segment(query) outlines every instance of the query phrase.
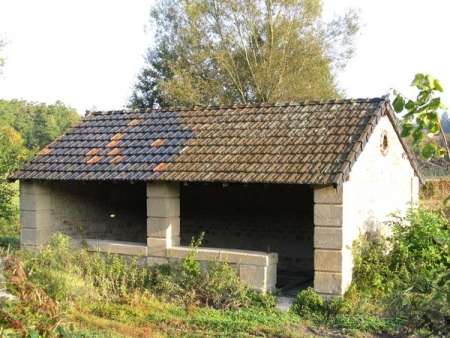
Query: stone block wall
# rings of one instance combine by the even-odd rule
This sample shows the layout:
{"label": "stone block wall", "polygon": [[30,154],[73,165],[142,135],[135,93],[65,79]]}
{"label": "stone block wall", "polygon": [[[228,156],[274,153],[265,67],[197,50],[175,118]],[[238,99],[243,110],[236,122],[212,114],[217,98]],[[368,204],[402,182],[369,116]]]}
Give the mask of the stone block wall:
{"label": "stone block wall", "polygon": [[[232,250],[208,248],[199,248],[195,256],[195,260],[205,263],[213,261],[221,261],[235,267],[237,275],[239,276],[241,283],[249,285],[253,290],[263,292],[272,291],[276,290],[278,253],[268,253],[238,250]],[[169,252],[170,259],[182,259],[186,257],[190,249],[186,247],[174,247]]]}
{"label": "stone block wall", "polygon": [[53,227],[58,231],[73,237],[82,237],[96,239],[104,239],[145,243],[147,239],[146,232],[146,185],[142,182],[136,182],[132,185],[128,182],[104,182],[100,183],[94,182],[46,182],[51,191],[52,199],[52,215]]}
{"label": "stone block wall", "polygon": [[255,184],[246,186],[242,185],[231,185],[224,187],[220,184],[191,184],[187,186],[181,185],[181,245],[189,245],[192,236],[198,237],[201,232],[206,232],[202,246],[207,247],[226,248],[278,253],[278,271],[294,272],[313,274],[314,249],[313,244],[314,231],[313,214],[313,189],[307,186],[291,185],[271,185]]}

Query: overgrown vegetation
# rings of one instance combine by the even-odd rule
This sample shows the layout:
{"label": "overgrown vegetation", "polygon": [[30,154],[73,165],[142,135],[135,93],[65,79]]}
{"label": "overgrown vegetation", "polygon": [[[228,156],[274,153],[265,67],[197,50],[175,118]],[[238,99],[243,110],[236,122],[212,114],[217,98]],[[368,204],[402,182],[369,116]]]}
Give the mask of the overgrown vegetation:
{"label": "overgrown vegetation", "polygon": [[[0,325],[3,335],[36,336],[81,335],[85,326],[95,331],[104,328],[103,323],[119,323],[122,330],[128,325],[131,329],[135,323],[136,335],[146,336],[149,332],[174,329],[166,321],[177,321],[185,327],[186,321],[200,329],[206,323],[206,310],[214,318],[215,326],[230,326],[221,330],[243,331],[254,330],[253,325],[265,325],[264,322],[285,321],[287,317],[278,314],[274,309],[274,296],[257,294],[241,284],[233,268],[225,262],[212,262],[203,270],[198,262],[194,260],[197,248],[201,239],[193,241],[191,251],[184,260],[151,267],[145,264],[140,264],[140,257],[126,258],[113,254],[92,253],[85,250],[73,250],[71,239],[61,234],[54,234],[48,246],[35,251],[23,250],[7,256],[4,260],[4,266],[8,290],[20,298],[20,302],[4,303],[0,306]],[[254,324],[238,321],[241,316],[253,318]],[[270,318],[258,318],[259,309],[264,309]],[[154,308],[165,308],[165,310],[150,311]],[[160,325],[169,326],[161,329]],[[115,330],[109,326],[107,330]]]}
{"label": "overgrown vegetation", "polygon": [[354,246],[355,265],[353,283],[343,299],[325,301],[310,288],[299,293],[290,313],[283,313],[275,309],[275,296],[258,294],[241,285],[233,267],[225,262],[213,262],[204,266],[194,259],[201,239],[192,241],[190,252],[184,260],[151,267],[141,263],[141,257],[128,257],[74,249],[69,238],[60,234],[53,235],[49,246],[35,251],[21,250],[5,257],[4,262],[8,290],[20,298],[20,302],[0,303],[0,329],[4,336],[18,337],[22,336],[119,337],[176,336],[214,336],[243,337],[261,335],[268,337],[307,337],[325,326],[342,334],[357,335],[361,332],[384,333],[399,336],[414,335],[449,335],[450,323],[450,232],[448,220],[442,212],[420,207],[410,212],[404,217],[394,216],[391,222],[392,236],[385,238],[373,234],[359,239]]}
{"label": "overgrown vegetation", "polygon": [[409,212],[405,217],[394,216],[390,224],[393,234],[387,238],[372,234],[368,237],[361,237],[354,246],[354,258],[355,262],[353,282],[344,299],[325,302],[310,289],[298,294],[293,311],[318,323],[325,323],[349,330],[359,330],[390,333],[403,336],[412,334],[444,336],[450,334],[450,230],[448,220],[442,212],[425,208],[419,208]]}

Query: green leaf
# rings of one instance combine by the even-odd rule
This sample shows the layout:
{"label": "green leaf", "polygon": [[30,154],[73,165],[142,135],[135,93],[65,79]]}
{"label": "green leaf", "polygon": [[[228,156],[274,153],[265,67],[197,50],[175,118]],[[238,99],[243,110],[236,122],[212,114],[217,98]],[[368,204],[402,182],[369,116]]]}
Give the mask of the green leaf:
{"label": "green leaf", "polygon": [[443,92],[443,89],[439,81],[440,80],[434,79],[433,84],[433,89],[440,92]]}
{"label": "green leaf", "polygon": [[439,125],[437,121],[430,121],[429,128],[429,132],[433,134],[439,133],[440,131]]}
{"label": "green leaf", "polygon": [[396,113],[399,113],[403,111],[405,105],[405,101],[403,97],[400,95],[399,95],[394,99],[393,104],[393,106]]}
{"label": "green leaf", "polygon": [[446,156],[447,155],[447,151],[443,148],[440,148],[440,146],[437,150],[437,157],[442,158]]}
{"label": "green leaf", "polygon": [[444,245],[448,242],[447,241],[446,237],[440,237],[442,238],[437,237],[433,237],[434,242],[440,245]]}
{"label": "green leaf", "polygon": [[40,337],[39,332],[38,332],[33,329],[29,329],[28,332],[29,337],[32,338],[38,338]]}
{"label": "green leaf", "polygon": [[411,86],[415,86],[421,89],[423,89],[418,86],[422,86],[424,78],[424,74],[420,73],[416,74],[414,79],[412,83],[411,82]]}
{"label": "green leaf", "polygon": [[409,99],[405,106],[406,109],[409,110],[410,110],[416,107],[416,105],[414,101],[410,100]]}
{"label": "green leaf", "polygon": [[402,137],[406,137],[412,134],[414,128],[412,124],[410,123],[406,123],[402,125],[402,130],[401,135]]}
{"label": "green leaf", "polygon": [[421,116],[417,116],[416,119],[417,129],[422,129],[426,127],[429,122],[428,117],[427,115],[419,115]]}
{"label": "green leaf", "polygon": [[441,99],[438,97],[433,99],[432,99],[429,104],[428,107],[430,109],[435,110],[439,109],[441,103]]}
{"label": "green leaf", "polygon": [[411,122],[413,119],[414,118],[414,114],[412,113],[408,113],[403,116],[403,121],[406,122]]}
{"label": "green leaf", "polygon": [[436,147],[430,143],[423,148],[421,153],[424,158],[428,159],[435,155],[436,151]]}
{"label": "green leaf", "polygon": [[424,90],[418,93],[417,100],[420,105],[425,104],[430,99],[430,95],[429,91]]}
{"label": "green leaf", "polygon": [[424,136],[423,132],[419,129],[415,129],[413,133],[412,132],[413,138],[413,145],[418,145],[423,140]]}

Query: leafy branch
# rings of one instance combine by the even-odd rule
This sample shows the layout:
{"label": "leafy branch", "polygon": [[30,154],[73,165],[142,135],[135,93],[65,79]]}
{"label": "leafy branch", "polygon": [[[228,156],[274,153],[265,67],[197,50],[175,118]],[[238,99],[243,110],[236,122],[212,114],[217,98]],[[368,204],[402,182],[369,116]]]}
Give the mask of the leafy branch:
{"label": "leafy branch", "polygon": [[[402,113],[405,109],[407,114],[403,115],[402,132],[401,137],[412,137],[412,145],[421,147],[421,154],[425,159],[436,158],[443,158],[450,153],[450,151],[443,128],[440,121],[439,110],[448,108],[441,102],[441,98],[435,96],[436,92],[443,92],[443,89],[439,81],[429,74],[417,73],[411,85],[414,86],[419,90],[416,100],[407,99],[404,95],[394,90],[395,98],[393,102],[394,110],[398,113]],[[439,145],[432,137],[437,134],[441,134],[443,140],[444,146]],[[424,145],[424,138],[428,141]]]}

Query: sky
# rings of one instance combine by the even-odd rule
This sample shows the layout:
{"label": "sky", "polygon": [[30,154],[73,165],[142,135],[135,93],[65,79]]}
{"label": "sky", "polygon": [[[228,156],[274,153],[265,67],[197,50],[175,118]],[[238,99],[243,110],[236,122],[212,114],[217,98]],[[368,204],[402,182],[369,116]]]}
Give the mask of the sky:
{"label": "sky", "polygon": [[[51,104],[58,100],[76,109],[83,116],[86,110],[117,110],[125,107],[137,74],[144,65],[144,56],[152,41],[149,25],[149,12],[154,0],[0,0],[0,37],[8,43],[0,55],[6,60],[0,78],[0,99],[20,99]],[[450,15],[450,0],[324,0],[324,17],[327,21],[335,15],[343,14],[350,7],[359,8],[362,26],[356,40],[356,54],[344,71],[337,74],[339,83],[348,98],[381,97],[393,87],[413,99],[417,92],[409,87],[416,73],[430,73],[440,80],[444,88],[450,92],[449,42],[450,30],[447,23]],[[442,95],[443,102],[450,106],[450,96],[446,93]]]}

